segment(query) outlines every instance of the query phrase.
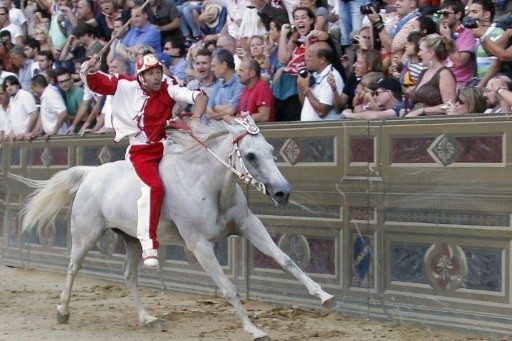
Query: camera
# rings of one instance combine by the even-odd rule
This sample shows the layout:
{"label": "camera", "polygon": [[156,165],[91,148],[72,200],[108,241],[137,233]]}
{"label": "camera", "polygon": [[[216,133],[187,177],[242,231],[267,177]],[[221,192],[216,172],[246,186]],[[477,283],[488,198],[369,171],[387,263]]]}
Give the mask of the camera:
{"label": "camera", "polygon": [[359,45],[359,40],[354,37],[351,39],[351,43],[354,45]]}
{"label": "camera", "polygon": [[469,17],[468,17],[463,20],[462,25],[466,28],[470,29],[474,29],[478,27],[479,25],[479,21],[480,20],[476,19]]}
{"label": "camera", "polygon": [[372,1],[366,5],[364,5],[360,6],[360,13],[364,15],[371,14],[372,14],[372,7],[377,14],[380,10],[382,3],[382,1],[377,0],[373,0],[375,1]]}
{"label": "camera", "polygon": [[299,73],[299,76],[303,78],[307,78],[307,77],[309,73],[309,71],[305,68],[301,69],[300,69],[298,73]]}

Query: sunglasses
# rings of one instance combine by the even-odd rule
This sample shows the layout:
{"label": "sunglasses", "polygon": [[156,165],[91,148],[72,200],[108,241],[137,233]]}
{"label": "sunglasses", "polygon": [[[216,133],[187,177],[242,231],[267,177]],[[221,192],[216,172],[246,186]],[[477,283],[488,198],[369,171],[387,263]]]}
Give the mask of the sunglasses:
{"label": "sunglasses", "polygon": [[451,14],[455,14],[457,12],[451,11],[439,11],[438,13],[440,16],[447,17]]}

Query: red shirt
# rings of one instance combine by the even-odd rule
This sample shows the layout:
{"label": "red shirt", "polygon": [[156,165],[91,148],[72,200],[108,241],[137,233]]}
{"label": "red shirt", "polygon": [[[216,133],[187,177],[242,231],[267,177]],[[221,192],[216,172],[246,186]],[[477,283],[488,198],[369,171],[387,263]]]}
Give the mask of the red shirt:
{"label": "red shirt", "polygon": [[258,113],[258,106],[266,106],[270,107],[270,114],[268,122],[275,122],[274,104],[274,100],[272,91],[268,84],[264,80],[258,79],[254,86],[250,88],[246,87],[243,91],[240,98],[239,105],[239,110],[237,116],[241,116],[242,114],[247,112],[251,115]]}

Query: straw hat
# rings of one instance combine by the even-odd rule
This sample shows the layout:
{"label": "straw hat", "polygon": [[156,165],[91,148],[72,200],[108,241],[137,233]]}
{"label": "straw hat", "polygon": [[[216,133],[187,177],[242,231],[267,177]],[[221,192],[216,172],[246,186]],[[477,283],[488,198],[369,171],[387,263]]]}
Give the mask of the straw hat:
{"label": "straw hat", "polygon": [[206,23],[207,26],[211,28],[215,28],[219,25],[220,15],[222,8],[220,5],[216,4],[208,4],[205,9],[204,12],[206,13],[210,13],[214,14],[214,19],[211,21]]}

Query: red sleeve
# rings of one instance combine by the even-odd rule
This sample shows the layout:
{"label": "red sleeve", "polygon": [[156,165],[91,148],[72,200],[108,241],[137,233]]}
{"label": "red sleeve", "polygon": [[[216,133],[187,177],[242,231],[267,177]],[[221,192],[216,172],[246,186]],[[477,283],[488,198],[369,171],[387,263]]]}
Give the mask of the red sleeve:
{"label": "red sleeve", "polygon": [[116,91],[119,79],[117,76],[113,75],[106,74],[102,72],[97,72],[92,74],[88,73],[86,76],[87,86],[94,92],[103,95],[113,95]]}
{"label": "red sleeve", "polygon": [[267,86],[264,86],[267,84],[262,84],[258,90],[258,95],[256,99],[256,106],[267,106],[272,107],[273,105],[273,94],[271,89]]}

